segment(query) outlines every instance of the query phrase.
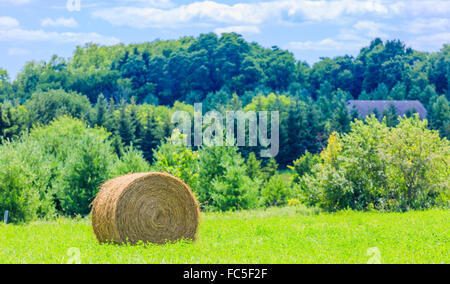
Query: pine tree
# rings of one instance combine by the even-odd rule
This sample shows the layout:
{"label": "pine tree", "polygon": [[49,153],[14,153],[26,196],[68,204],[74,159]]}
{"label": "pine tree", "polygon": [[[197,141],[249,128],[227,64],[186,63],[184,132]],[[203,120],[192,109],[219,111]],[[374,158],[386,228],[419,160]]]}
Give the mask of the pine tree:
{"label": "pine tree", "polygon": [[393,104],[390,104],[388,108],[383,110],[382,116],[385,120],[388,127],[395,127],[399,122],[398,117],[397,110]]}
{"label": "pine tree", "polygon": [[263,169],[263,174],[264,172],[266,181],[270,179],[272,176],[276,175],[278,170],[278,166],[279,166],[274,158],[270,158],[269,162],[267,164]]}
{"label": "pine tree", "polygon": [[441,137],[445,137],[450,138],[450,106],[449,102],[444,95],[442,95],[436,99],[436,101],[432,104],[431,115],[430,113],[431,126],[435,129],[439,130]]}
{"label": "pine tree", "polygon": [[252,152],[251,152],[248,159],[246,163],[246,172],[249,177],[254,180],[259,177],[261,176],[261,162],[257,159],[255,154]]}
{"label": "pine tree", "polygon": [[124,152],[124,146],[122,140],[118,131],[117,130],[112,134],[111,141],[111,145],[113,148],[115,153],[121,158]]}
{"label": "pine tree", "polygon": [[125,146],[130,146],[131,144],[135,139],[135,135],[136,127],[135,122],[132,117],[130,113],[127,109],[127,106],[124,101],[123,101],[121,105],[118,120],[116,124],[117,129],[118,133],[120,136],[122,141]]}
{"label": "pine tree", "polygon": [[334,112],[331,119],[331,126],[330,133],[335,131],[339,133],[345,133],[349,131],[350,131],[350,125],[351,119],[347,108],[343,102],[341,102],[337,107]]}
{"label": "pine tree", "polygon": [[100,94],[97,100],[97,101],[94,114],[96,116],[92,119],[93,124],[99,126],[104,126],[106,125],[106,121],[108,117],[108,103],[106,99],[103,95],[104,94]]}
{"label": "pine tree", "polygon": [[130,116],[131,126],[134,130],[132,143],[138,145],[140,144],[141,137],[143,133],[143,127],[142,123],[139,118],[138,113],[138,108],[134,99],[131,100],[131,105],[129,105],[130,111]]}
{"label": "pine tree", "polygon": [[145,127],[143,128],[141,138],[138,145],[143,153],[144,157],[148,162],[152,162],[153,156],[154,151],[163,139],[164,137],[164,131],[161,127],[153,114],[149,111],[147,115]]}

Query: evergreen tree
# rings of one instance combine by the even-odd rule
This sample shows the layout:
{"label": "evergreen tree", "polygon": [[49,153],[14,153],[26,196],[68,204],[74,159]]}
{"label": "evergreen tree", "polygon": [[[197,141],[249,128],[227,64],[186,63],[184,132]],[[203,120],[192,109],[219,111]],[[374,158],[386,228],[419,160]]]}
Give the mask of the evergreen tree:
{"label": "evergreen tree", "polygon": [[135,117],[132,116],[130,111],[129,111],[127,106],[123,100],[119,110],[119,116],[116,125],[118,133],[122,141],[125,146],[130,146],[134,140],[135,139],[136,123]]}
{"label": "evergreen tree", "polygon": [[266,181],[278,173],[278,168],[279,166],[274,158],[270,158],[267,164],[263,169],[264,177]]}
{"label": "evergreen tree", "polygon": [[163,139],[164,137],[164,131],[159,124],[154,115],[154,114],[149,111],[146,118],[146,124],[143,130],[139,145],[139,148],[142,150],[144,158],[151,163],[153,159],[154,148],[155,150]]}
{"label": "evergreen tree", "polygon": [[94,118],[92,119],[93,125],[102,126],[106,126],[106,122],[108,118],[108,103],[106,99],[103,95],[104,94],[100,94],[97,100],[94,113]]}
{"label": "evergreen tree", "polygon": [[259,177],[261,176],[261,162],[257,159],[255,154],[252,152],[251,152],[248,159],[247,158],[246,167],[246,172],[249,177],[254,180]]}
{"label": "evergreen tree", "polygon": [[384,109],[382,116],[385,120],[388,127],[395,127],[399,122],[397,111],[397,110],[393,104],[390,104],[388,108]]}
{"label": "evergreen tree", "polygon": [[436,99],[436,100],[432,105],[431,113],[430,116],[431,124],[433,128],[439,130],[441,137],[445,137],[450,138],[450,106],[449,102],[444,95],[442,95]]}

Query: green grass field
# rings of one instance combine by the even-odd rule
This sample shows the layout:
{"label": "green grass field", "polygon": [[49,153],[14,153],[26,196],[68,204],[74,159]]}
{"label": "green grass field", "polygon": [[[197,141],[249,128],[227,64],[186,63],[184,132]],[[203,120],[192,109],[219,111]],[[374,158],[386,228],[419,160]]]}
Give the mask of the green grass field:
{"label": "green grass field", "polygon": [[0,225],[0,263],[63,263],[71,260],[69,248],[78,248],[82,263],[257,263],[366,263],[377,259],[383,263],[450,263],[450,238],[448,230],[450,226],[450,210],[433,210],[422,212],[396,213],[372,213],[342,212],[334,214],[321,213],[299,208],[275,208],[267,210],[229,213],[203,214],[198,239],[195,243],[183,242],[161,246],[157,245],[123,246],[98,244],[93,233],[89,220],[80,220],[60,219],[56,221],[34,223],[27,225]]}

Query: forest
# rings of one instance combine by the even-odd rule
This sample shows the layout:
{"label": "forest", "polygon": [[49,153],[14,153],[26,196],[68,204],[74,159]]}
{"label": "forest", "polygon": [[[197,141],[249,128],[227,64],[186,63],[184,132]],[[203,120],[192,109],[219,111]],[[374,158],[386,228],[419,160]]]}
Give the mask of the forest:
{"label": "forest", "polygon": [[[450,126],[450,45],[444,45],[439,52],[429,53],[413,50],[400,41],[375,39],[355,56],[345,55],[333,58],[323,58],[313,65],[295,59],[292,53],[276,46],[265,48],[258,44],[248,42],[236,33],[217,35],[212,33],[166,41],[159,40],[140,44],[105,46],[93,44],[77,47],[70,59],[54,56],[48,61],[28,62],[13,81],[5,70],[0,69],[0,155],[1,165],[0,206],[14,208],[18,222],[59,213],[70,215],[89,213],[89,205],[99,185],[108,178],[132,171],[157,170],[167,171],[183,179],[192,187],[204,210],[221,211],[300,203],[322,207],[330,211],[348,208],[363,210],[372,208],[392,211],[425,208],[448,203],[448,170]],[[180,138],[173,134],[172,114],[179,110],[194,112],[193,104],[202,102],[204,111],[217,110],[278,111],[280,115],[280,152],[274,159],[259,158],[259,149],[254,147],[206,147],[190,148],[174,145],[172,141]],[[395,109],[382,112],[383,123],[371,117],[365,122],[358,120],[356,114],[347,109],[347,100],[419,100],[427,110],[427,121],[420,121],[414,114],[400,119]],[[407,170],[400,162],[406,158],[398,153],[398,149],[411,149],[406,155],[420,162]],[[349,158],[362,159],[366,168],[356,168]],[[409,143],[423,141],[420,152]],[[12,187],[16,192],[14,196],[6,194]],[[434,155],[432,159],[424,159],[424,154]],[[279,170],[292,173],[287,178]],[[25,192],[29,193],[26,198],[18,199]],[[401,178],[392,179],[386,172]],[[406,139],[401,138],[407,133],[413,133]],[[338,177],[339,183],[329,179]]]}

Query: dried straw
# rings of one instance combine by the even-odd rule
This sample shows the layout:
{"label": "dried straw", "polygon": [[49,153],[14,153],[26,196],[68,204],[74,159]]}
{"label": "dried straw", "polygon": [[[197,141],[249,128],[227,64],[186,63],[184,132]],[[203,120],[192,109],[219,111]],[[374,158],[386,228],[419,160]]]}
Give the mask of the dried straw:
{"label": "dried straw", "polygon": [[140,241],[162,244],[183,239],[194,239],[198,228],[200,212],[198,204],[189,187],[179,179],[168,174],[152,172],[154,173],[141,173],[131,174],[113,179],[104,184],[93,202],[92,217],[92,226],[99,242],[129,243],[134,244]]}

